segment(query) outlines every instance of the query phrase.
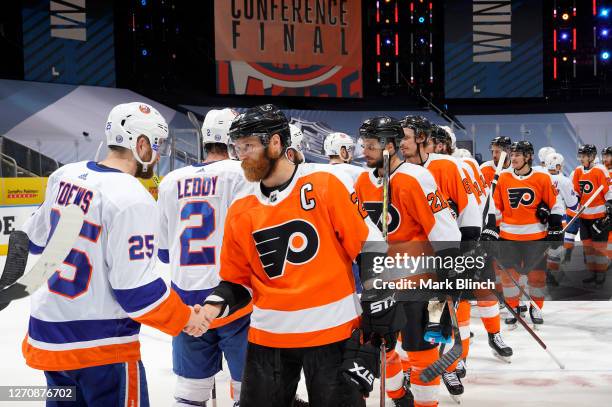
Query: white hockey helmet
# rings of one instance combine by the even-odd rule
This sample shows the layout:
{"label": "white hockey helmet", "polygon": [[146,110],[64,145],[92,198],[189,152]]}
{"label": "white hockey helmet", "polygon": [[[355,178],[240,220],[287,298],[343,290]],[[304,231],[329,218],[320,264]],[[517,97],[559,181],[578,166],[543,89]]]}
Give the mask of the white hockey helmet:
{"label": "white hockey helmet", "polygon": [[214,109],[210,110],[206,115],[201,129],[202,135],[202,145],[214,143],[229,144],[229,130],[233,119],[237,116],[237,112],[229,108],[225,108],[220,110]]}
{"label": "white hockey helmet", "polygon": [[297,151],[301,152],[303,151],[305,147],[304,140],[304,136],[300,129],[296,126],[292,124],[289,124],[289,126],[291,137],[291,141],[290,148],[292,148],[296,150]]}
{"label": "white hockey helmet", "polygon": [[545,165],[548,170],[556,170],[556,166],[559,165],[563,168],[564,161],[564,157],[561,154],[557,153],[552,153],[547,156],[545,161]]}
{"label": "white hockey helmet", "polygon": [[472,158],[472,156],[469,150],[461,148],[457,149],[456,149],[454,153],[452,155],[453,157],[462,158]]}
{"label": "white hockey helmet", "polygon": [[[138,162],[143,165],[143,170],[147,171],[147,167],[155,162],[160,148],[164,143],[168,136],[168,126],[166,121],[162,115],[154,108],[148,104],[140,102],[132,102],[130,103],[120,104],[114,107],[109,114],[105,128],[105,132],[108,146],[118,146],[130,149]],[[136,151],[137,140],[141,135],[147,137],[152,148],[153,153],[150,161],[144,163]]]}
{"label": "white hockey helmet", "polygon": [[450,126],[438,126],[441,128],[445,130],[449,135],[451,139],[451,145],[453,149],[456,149],[456,136],[453,130]]}
{"label": "white hockey helmet", "polygon": [[354,150],[355,144],[354,140],[348,135],[344,133],[338,132],[334,132],[329,134],[325,139],[324,144],[324,151],[325,155],[330,156],[339,156],[342,147],[346,148],[350,156]]}
{"label": "white hockey helmet", "polygon": [[548,147],[543,147],[539,149],[538,154],[539,161],[543,163],[546,162],[546,159],[549,154],[554,153],[557,151],[552,147],[546,146]]}

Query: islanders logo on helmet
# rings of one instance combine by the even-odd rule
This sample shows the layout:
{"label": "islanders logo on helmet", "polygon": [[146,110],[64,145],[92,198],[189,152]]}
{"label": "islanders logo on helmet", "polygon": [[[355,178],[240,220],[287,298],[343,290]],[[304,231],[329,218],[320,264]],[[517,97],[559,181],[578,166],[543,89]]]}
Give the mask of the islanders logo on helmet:
{"label": "islanders logo on helmet", "polygon": [[139,110],[143,113],[145,114],[149,114],[151,111],[150,107],[146,105],[141,104],[140,106],[139,104]]}

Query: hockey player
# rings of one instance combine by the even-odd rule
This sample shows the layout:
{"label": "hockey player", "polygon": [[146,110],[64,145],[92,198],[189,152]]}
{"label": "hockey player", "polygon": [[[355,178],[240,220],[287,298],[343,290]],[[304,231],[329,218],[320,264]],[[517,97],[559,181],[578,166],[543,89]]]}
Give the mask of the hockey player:
{"label": "hockey player", "polygon": [[[440,193],[432,175],[422,167],[401,161],[398,156],[398,140],[405,136],[399,120],[384,116],[367,120],[362,126],[360,134],[364,142],[364,154],[368,167],[374,169],[360,175],[356,184],[356,193],[372,220],[382,227],[382,199],[383,149],[389,150],[390,162],[388,237],[391,253],[396,247],[413,248],[404,244],[409,241],[413,246],[431,245],[436,252],[435,242],[456,242],[457,248],[460,237],[460,233],[446,202]],[[427,311],[428,301],[412,301],[403,303],[408,321],[401,333],[402,339],[402,348],[407,352],[411,371],[410,380],[415,406],[437,406],[437,389],[440,382],[439,376],[427,384],[420,379],[420,372],[438,358],[438,345],[424,340],[424,330],[428,323]],[[408,406],[412,397],[403,384],[402,368],[399,356],[394,351],[388,353],[387,366],[388,379],[387,384],[388,394],[396,406]],[[437,247],[437,253],[444,253],[445,249]],[[426,277],[418,275],[414,278]]]}
{"label": "hockey player", "polygon": [[[166,175],[159,187],[158,211],[160,222],[160,248],[158,254],[161,261],[170,264],[172,287],[187,305],[203,304],[205,300],[220,283],[219,270],[221,246],[227,209],[232,200],[250,186],[242,174],[240,162],[229,159],[228,148],[229,128],[237,113],[228,108],[221,110],[211,110],[207,113],[202,126],[202,144],[206,154],[206,161],[175,170]],[[182,333],[173,339],[173,370],[177,377],[174,394],[176,407],[186,407],[194,405],[205,405],[210,396],[215,376],[221,369],[222,355],[225,355],[231,375],[231,394],[237,406],[240,396],[240,385],[245,357],[250,314],[252,307],[250,303],[228,317],[215,320],[207,333],[197,339]]]}
{"label": "hockey player", "polygon": [[[507,361],[513,354],[512,348],[503,341],[500,331],[500,324],[499,303],[486,291],[475,291],[480,317],[488,334],[488,342],[495,356]],[[457,366],[457,376],[462,379],[466,374],[466,361],[469,353],[470,343],[470,319],[471,309],[468,301],[463,301],[459,305],[457,313],[462,343],[462,356]],[[469,151],[465,150],[470,157],[456,158],[462,165],[465,174],[470,180],[479,202],[479,214],[483,213],[488,192],[485,181],[476,161],[471,158]],[[447,154],[453,154],[455,144],[454,135],[449,127],[437,125],[438,129],[434,129],[434,142],[437,146],[437,151]]]}
{"label": "hockey player", "polygon": [[595,284],[597,288],[602,286],[605,280],[608,263],[606,250],[609,231],[612,220],[612,191],[610,185],[610,177],[607,168],[600,164],[593,164],[598,152],[593,144],[586,144],[578,148],[578,158],[581,164],[574,171],[572,182],[575,190],[579,196],[581,205],[585,203],[601,185],[605,186],[587,209],[580,215],[580,236],[583,243],[586,256],[587,268],[593,275],[582,281],[587,284]]}
{"label": "hockey player", "polygon": [[[608,171],[609,176],[610,176],[612,180],[612,147],[608,146],[602,152],[602,160],[604,165]],[[610,230],[608,239],[607,252],[607,256],[610,264],[612,257],[612,230]]]}
{"label": "hockey player", "polygon": [[353,154],[355,147],[355,141],[345,133],[335,132],[329,134],[324,141],[324,153],[328,156],[330,164],[334,165],[336,169],[346,172],[355,183],[361,173],[365,172],[365,168],[350,164],[353,158]]}
{"label": "hockey player", "polygon": [[539,161],[540,161],[539,165],[533,166],[533,169],[541,171],[546,171],[546,159],[550,154],[555,153],[556,153],[556,150],[552,147],[547,146],[539,149],[538,154]]}
{"label": "hockey player", "polygon": [[[511,152],[511,168],[501,172],[493,197],[495,204],[496,215],[500,218],[499,235],[501,241],[505,241],[499,261],[502,267],[511,274],[515,281],[519,280],[518,270],[527,275],[530,295],[539,308],[543,308],[545,282],[544,259],[534,266],[533,261],[538,259],[544,249],[542,245],[535,244],[531,245],[525,242],[549,240],[552,248],[558,248],[563,240],[562,231],[562,219],[563,211],[550,175],[545,172],[534,170],[531,166],[534,153],[532,144],[526,140],[512,143]],[[502,273],[504,292],[508,304],[518,311],[520,292],[506,273]],[[483,234],[492,236],[497,234],[496,220],[492,213],[492,208]],[[543,324],[543,318],[538,309],[531,306],[529,310],[533,325]],[[514,329],[518,321],[513,316],[504,320],[510,329]],[[531,266],[533,270],[525,270]]]}
{"label": "hockey player", "polygon": [[[352,260],[361,255],[365,273],[372,253],[365,241],[376,242],[386,250],[380,233],[360,208],[350,180],[331,171],[328,165],[304,164],[296,165],[286,158],[285,151],[290,144],[290,131],[284,114],[271,104],[248,109],[233,121],[230,134],[247,180],[254,182],[253,187],[234,200],[228,211],[221,254],[220,275],[223,280],[208,299],[202,311],[210,318],[231,315],[238,307],[254,299],[240,402],[241,407],[264,406],[288,406],[294,398],[302,367],[306,378],[309,403],[316,406],[364,406],[363,395],[372,391],[374,377],[378,375],[379,349],[369,343],[361,344],[358,327],[360,311],[351,270]],[[362,325],[364,338],[393,336],[393,326],[403,322],[400,311],[391,298],[378,298],[379,303],[363,303]]]}
{"label": "hockey player", "polygon": [[[189,334],[201,335],[204,313],[196,314],[154,272],[158,222],[151,215],[155,210],[155,200],[135,177],[151,178],[158,156],[158,149],[168,136],[168,126],[158,111],[148,104],[135,102],[115,106],[110,112],[106,126],[106,136],[109,153],[102,162],[85,161],[65,165],[50,175],[43,203],[23,227],[31,242],[31,253],[41,253],[59,221],[59,208],[75,204],[83,210],[85,218],[79,237],[63,264],[31,298],[31,315],[27,334],[22,347],[26,363],[32,368],[44,370],[48,386],[76,386],[76,404],[94,406],[149,406],[144,366],[141,361],[138,335],[141,322],[171,335],[178,335],[184,327]],[[48,401],[46,406],[61,406],[64,402]]]}
{"label": "hockey player", "polygon": [[304,136],[300,129],[296,126],[292,124],[289,124],[290,131],[291,137],[291,143],[288,149],[289,152],[293,151],[296,158],[290,157],[290,161],[291,161],[297,164],[305,163],[304,148],[305,150]]}
{"label": "hockey player", "polygon": [[488,187],[491,188],[491,183],[494,177],[496,167],[503,151],[507,153],[503,168],[508,168],[510,165],[510,149],[512,142],[510,138],[505,136],[500,136],[492,139],[490,146],[492,155],[492,159],[481,164],[480,169],[483,174]]}
{"label": "hockey player", "polygon": [[[545,165],[552,178],[553,184],[557,190],[564,210],[564,217],[567,221],[573,217],[578,206],[578,198],[574,190],[571,180],[563,175],[562,171],[564,162],[564,157],[558,153],[551,153],[547,155]],[[547,269],[554,272],[558,271],[563,250],[560,247],[557,252],[548,251],[547,260]],[[552,275],[547,274],[547,281],[556,286],[556,281]],[[575,235],[566,231],[565,241],[569,239],[574,240]]]}

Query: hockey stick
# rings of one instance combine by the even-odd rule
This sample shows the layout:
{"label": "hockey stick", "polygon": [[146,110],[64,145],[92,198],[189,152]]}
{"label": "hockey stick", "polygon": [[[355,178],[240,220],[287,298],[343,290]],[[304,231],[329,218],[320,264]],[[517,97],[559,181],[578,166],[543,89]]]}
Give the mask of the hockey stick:
{"label": "hockey stick", "polygon": [[463,350],[462,342],[460,335],[456,313],[451,297],[449,296],[446,301],[447,306],[448,306],[454,333],[454,343],[450,350],[422,371],[419,376],[422,381],[427,383],[444,373],[448,367],[461,357]]}
{"label": "hockey stick", "polygon": [[217,407],[217,403],[216,386],[216,381],[214,377],[213,378],[213,385],[211,398],[212,400],[212,407]]}
{"label": "hockey stick", "polygon": [[491,184],[491,189],[486,201],[485,206],[483,212],[483,226],[486,222],[486,219],[489,211],[490,203],[497,185],[500,174],[503,169],[503,165],[505,161],[507,153],[504,151],[502,151],[496,168],[494,177]]}
{"label": "hockey stick", "polygon": [[197,146],[198,152],[197,150],[198,163],[202,161],[202,134],[201,125],[195,114],[188,110],[187,115],[187,116],[189,120],[192,124],[196,130],[198,136],[197,141]]}
{"label": "hockey stick", "polygon": [[[387,219],[388,215],[389,193],[390,159],[389,152],[385,148],[383,151],[383,193],[382,222],[381,224],[382,228],[382,234],[385,241],[388,241],[388,223]],[[386,391],[386,348],[385,341],[382,339],[380,347],[380,368],[381,372],[380,377],[380,407],[385,407]],[[386,147],[386,141],[383,145]]]}
{"label": "hockey stick", "polygon": [[502,295],[495,290],[490,290],[498,299],[498,300],[504,304],[506,308],[521,324],[527,331],[536,341],[549,355],[558,365],[561,369],[565,369],[564,365],[552,352],[543,341],[529,326],[524,320],[506,301]]}
{"label": "hockey stick", "polygon": [[30,295],[46,282],[63,262],[70,252],[82,228],[84,216],[83,211],[78,207],[74,205],[70,205],[60,210],[61,214],[59,221],[52,236],[48,242],[41,256],[29,272],[20,278],[15,282],[0,292],[0,304],[4,304]]}

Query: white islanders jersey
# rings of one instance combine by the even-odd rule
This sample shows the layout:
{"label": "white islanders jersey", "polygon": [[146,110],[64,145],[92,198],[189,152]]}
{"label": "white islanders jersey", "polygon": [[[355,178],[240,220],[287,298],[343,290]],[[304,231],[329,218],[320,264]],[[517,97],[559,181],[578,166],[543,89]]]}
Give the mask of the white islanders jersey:
{"label": "white islanders jersey", "polygon": [[258,183],[250,183],[245,178],[239,161],[226,159],[209,163],[196,164],[175,170],[165,176],[159,187],[158,203],[158,212],[160,223],[160,249],[158,255],[161,262],[170,263],[172,287],[187,305],[202,304],[205,298],[216,288],[220,281],[219,272],[220,260],[227,210],[235,197],[250,188],[258,187]]}
{"label": "white islanders jersey", "polygon": [[22,347],[28,366],[44,370],[67,370],[99,365],[141,360],[138,336],[141,322],[173,335],[178,335],[189,319],[189,310],[155,273],[157,220],[151,215],[155,210],[155,200],[135,177],[91,161],[68,164],[55,171],[49,178],[44,202],[22,228],[30,240],[30,251],[34,253],[42,251],[59,220],[59,208],[72,204],[77,206],[84,212],[85,218],[80,234],[63,264],[31,297],[31,314],[28,331]]}

